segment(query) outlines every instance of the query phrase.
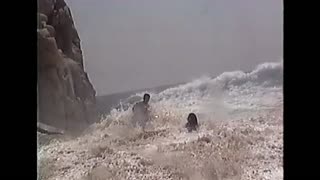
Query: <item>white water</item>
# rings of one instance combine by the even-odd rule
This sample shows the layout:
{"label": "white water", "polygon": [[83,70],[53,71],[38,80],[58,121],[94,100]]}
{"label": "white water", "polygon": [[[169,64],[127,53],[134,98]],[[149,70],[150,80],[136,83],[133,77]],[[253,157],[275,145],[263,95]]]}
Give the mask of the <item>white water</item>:
{"label": "white water", "polygon": [[[169,166],[192,179],[234,179],[282,179],[282,166],[281,162],[282,152],[277,151],[282,148],[282,104],[283,62],[278,63],[265,63],[258,66],[250,73],[244,73],[240,71],[226,72],[215,78],[203,77],[186,84],[171,88],[157,94],[151,93],[151,105],[154,118],[149,128],[149,132],[158,133],[162,130],[166,133],[153,135],[145,139],[141,138],[142,133],[137,130],[129,128],[126,124],[131,119],[131,108],[126,111],[113,110],[107,118],[100,123],[89,128],[86,134],[74,140],[66,141],[55,141],[48,145],[40,148],[38,154],[43,163],[50,160],[50,164],[55,166],[50,168],[51,174],[44,170],[48,165],[42,165],[41,172],[49,176],[42,179],[78,179],[87,175],[96,166],[103,166],[107,168],[103,172],[110,171],[114,178],[118,176],[124,179],[175,179],[174,170],[165,170],[157,168]],[[200,129],[198,133],[186,133],[183,126],[190,111],[196,113],[200,123]],[[216,175],[187,174],[188,169],[199,168],[205,172],[213,172],[202,168],[204,163],[210,163]],[[102,151],[106,157],[92,156],[92,150],[100,146],[105,143],[113,152]],[[138,155],[138,158],[152,161],[154,165],[148,166],[138,166],[135,159]],[[212,139],[210,145],[200,146],[198,138],[203,136],[208,136]],[[127,162],[129,168],[145,169],[145,173],[127,170],[123,164],[123,160]],[[190,157],[196,164],[187,166],[183,162]],[[173,157],[164,161],[154,157],[169,158],[174,152],[180,152]],[[260,157],[266,161],[267,165],[261,164],[262,160],[254,158]],[[241,143],[246,145],[240,147],[232,145]],[[275,113],[270,113],[271,109],[276,109]],[[243,134],[243,131],[249,131],[249,134]],[[220,159],[225,156],[230,160]],[[229,172],[234,169],[235,175]],[[172,162],[173,158],[178,162]],[[65,171],[62,167],[68,167]],[[133,152],[137,154],[129,154]]]}
{"label": "white water", "polygon": [[[215,78],[205,77],[192,81],[192,82],[168,89],[158,94],[151,94],[151,103],[155,110],[155,112],[163,110],[168,112],[173,111],[178,111],[186,117],[189,112],[194,112],[201,117],[200,119],[206,118],[224,120],[228,117],[237,112],[260,110],[271,108],[277,104],[282,104],[283,65],[282,61],[277,63],[266,63],[259,65],[250,73],[245,73],[241,71],[227,72]],[[142,96],[145,92],[133,96],[131,97]]]}

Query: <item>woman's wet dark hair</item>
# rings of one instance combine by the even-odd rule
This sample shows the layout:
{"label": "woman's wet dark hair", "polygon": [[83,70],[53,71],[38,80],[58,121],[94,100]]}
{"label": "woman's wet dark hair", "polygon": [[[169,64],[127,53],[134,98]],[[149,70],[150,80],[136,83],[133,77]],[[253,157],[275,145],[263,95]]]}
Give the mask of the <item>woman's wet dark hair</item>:
{"label": "woman's wet dark hair", "polygon": [[198,126],[198,121],[196,116],[195,113],[191,113],[188,115],[186,127],[188,131],[188,132],[192,132],[193,130],[197,130]]}
{"label": "woman's wet dark hair", "polygon": [[188,118],[188,122],[193,121],[197,122],[197,118],[195,114],[196,113],[189,113],[187,120]]}

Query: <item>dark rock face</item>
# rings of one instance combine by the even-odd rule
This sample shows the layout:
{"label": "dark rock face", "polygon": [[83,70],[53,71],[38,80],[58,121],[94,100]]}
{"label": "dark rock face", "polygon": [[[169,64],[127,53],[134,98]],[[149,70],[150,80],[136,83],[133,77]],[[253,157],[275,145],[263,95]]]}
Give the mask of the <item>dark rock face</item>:
{"label": "dark rock face", "polygon": [[76,30],[74,24],[70,9],[63,0],[38,0],[38,27],[37,31],[38,35],[38,103],[39,121],[43,123],[56,127],[65,131],[70,131],[81,130],[97,118],[96,107],[96,101],[95,97],[96,93],[83,66],[83,58],[80,43],[80,39]]}

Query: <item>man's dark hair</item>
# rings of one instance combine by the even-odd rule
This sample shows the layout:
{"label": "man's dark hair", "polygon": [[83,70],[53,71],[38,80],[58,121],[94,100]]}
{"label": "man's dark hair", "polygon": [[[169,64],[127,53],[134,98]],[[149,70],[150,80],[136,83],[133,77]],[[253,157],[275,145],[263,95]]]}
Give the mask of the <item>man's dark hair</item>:
{"label": "man's dark hair", "polygon": [[145,93],[143,97],[144,102],[147,98],[149,101],[150,97],[150,94],[146,93]]}

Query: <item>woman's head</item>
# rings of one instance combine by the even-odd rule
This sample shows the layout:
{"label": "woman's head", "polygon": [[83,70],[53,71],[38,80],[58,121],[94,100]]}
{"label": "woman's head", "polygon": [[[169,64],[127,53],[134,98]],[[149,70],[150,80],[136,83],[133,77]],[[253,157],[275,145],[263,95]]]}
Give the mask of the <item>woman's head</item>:
{"label": "woman's head", "polygon": [[190,113],[188,116],[188,122],[196,122],[197,124],[197,118],[195,114],[196,113]]}

